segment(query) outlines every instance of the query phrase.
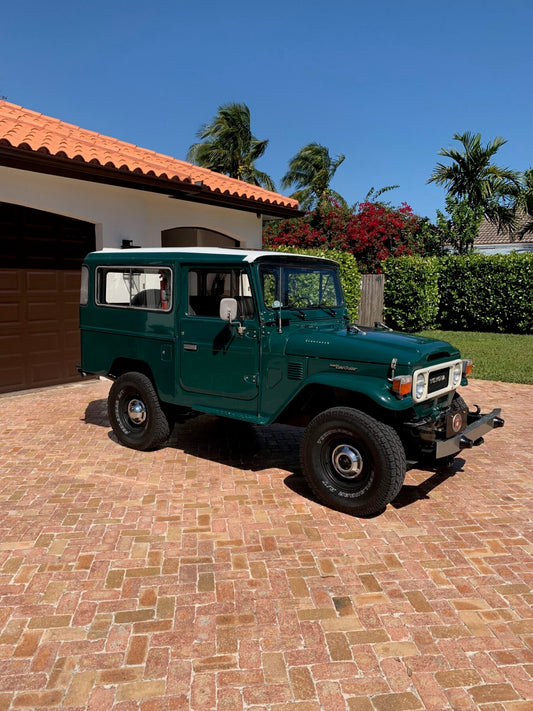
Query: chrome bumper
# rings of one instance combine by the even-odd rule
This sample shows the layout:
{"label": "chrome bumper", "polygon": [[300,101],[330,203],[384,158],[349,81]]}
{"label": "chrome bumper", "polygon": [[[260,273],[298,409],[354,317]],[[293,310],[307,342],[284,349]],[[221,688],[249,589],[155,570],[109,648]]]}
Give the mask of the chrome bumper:
{"label": "chrome bumper", "polygon": [[481,415],[477,413],[468,413],[468,419],[469,423],[466,429],[449,439],[437,441],[435,455],[438,460],[456,454],[461,450],[471,448],[483,443],[482,436],[494,428],[504,427],[504,420],[500,417],[501,409],[497,408],[490,413],[485,415]]}

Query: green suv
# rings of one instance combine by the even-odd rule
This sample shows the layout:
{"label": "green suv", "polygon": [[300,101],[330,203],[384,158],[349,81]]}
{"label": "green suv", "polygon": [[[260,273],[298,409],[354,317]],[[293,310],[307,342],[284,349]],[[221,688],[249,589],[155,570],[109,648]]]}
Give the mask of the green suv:
{"label": "green suv", "polygon": [[379,512],[400,493],[408,461],[448,461],[463,449],[482,443],[482,434],[503,425],[499,408],[486,415],[469,411],[456,389],[465,384],[471,366],[450,343],[390,331],[380,323],[371,329],[349,323],[336,262],[325,259],[283,253],[209,248],[139,249],[95,251],[87,256],[82,267],[80,318],[83,374],[99,374],[113,379],[108,398],[109,418],[116,437],[124,445],[141,450],[155,449],[166,441],[174,424],[191,412],[204,412],[257,424],[285,423],[306,427],[301,444],[301,468],[312,491],[324,504],[348,513],[363,515]]}

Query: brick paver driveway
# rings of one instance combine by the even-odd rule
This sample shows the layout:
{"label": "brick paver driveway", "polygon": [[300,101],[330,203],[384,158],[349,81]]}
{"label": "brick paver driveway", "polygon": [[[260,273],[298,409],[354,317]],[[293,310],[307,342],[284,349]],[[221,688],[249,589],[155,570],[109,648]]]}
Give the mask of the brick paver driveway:
{"label": "brick paver driveway", "polygon": [[532,387],[474,381],[464,394],[469,403],[478,402],[486,409],[501,404],[507,426],[486,436],[486,444],[457,459],[453,473],[411,470],[399,498],[380,516],[361,520],[327,509],[312,499],[299,473],[297,449],[301,431],[279,427],[257,428],[202,416],[175,429],[169,447],[144,454],[120,447],[110,434],[105,407],[108,383],[92,382],[1,398],[0,512],[0,709],[192,710],[399,711],[421,709],[476,709],[522,711],[533,708]]}

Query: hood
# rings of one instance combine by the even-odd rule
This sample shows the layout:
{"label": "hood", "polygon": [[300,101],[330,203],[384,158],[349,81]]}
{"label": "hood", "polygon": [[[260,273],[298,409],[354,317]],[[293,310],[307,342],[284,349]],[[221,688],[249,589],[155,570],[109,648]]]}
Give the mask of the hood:
{"label": "hood", "polygon": [[460,358],[459,351],[447,342],[414,335],[376,329],[365,329],[361,331],[331,330],[318,330],[301,328],[298,332],[288,335],[285,351],[286,355],[293,355],[361,362],[388,364],[396,357],[398,365],[411,366],[441,359]]}

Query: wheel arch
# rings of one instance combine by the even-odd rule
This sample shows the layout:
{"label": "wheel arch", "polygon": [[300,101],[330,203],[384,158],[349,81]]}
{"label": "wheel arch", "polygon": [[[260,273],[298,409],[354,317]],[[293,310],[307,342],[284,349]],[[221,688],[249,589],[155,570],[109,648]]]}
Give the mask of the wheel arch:
{"label": "wheel arch", "polygon": [[276,419],[277,422],[301,426],[307,426],[312,419],[322,411],[338,406],[344,406],[353,408],[363,412],[383,422],[393,421],[393,413],[382,407],[366,393],[352,390],[335,385],[316,382],[306,384],[284,409]]}
{"label": "wheel arch", "polygon": [[151,380],[152,384],[157,392],[157,387],[150,367],[146,362],[142,360],[119,357],[114,360],[109,370],[108,375],[111,379],[116,379],[122,375],[129,372],[140,372]]}

